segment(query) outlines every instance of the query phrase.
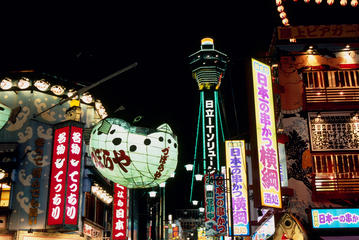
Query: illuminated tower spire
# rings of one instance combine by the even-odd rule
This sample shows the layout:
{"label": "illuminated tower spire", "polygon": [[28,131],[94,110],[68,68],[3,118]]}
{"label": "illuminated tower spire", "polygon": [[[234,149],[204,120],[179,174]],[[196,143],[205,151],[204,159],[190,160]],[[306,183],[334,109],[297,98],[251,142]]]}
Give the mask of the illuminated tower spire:
{"label": "illuminated tower spire", "polygon": [[[196,80],[200,94],[200,100],[197,131],[196,142],[194,157],[194,166],[192,178],[192,185],[190,201],[192,201],[192,197],[193,181],[196,170],[199,174],[200,169],[198,160],[203,160],[203,173],[217,169],[220,172],[220,156],[219,137],[220,129],[222,129],[221,134],[224,142],[223,130],[221,120],[221,116],[218,98],[218,91],[225,72],[227,67],[228,59],[227,55],[219,51],[214,49],[214,43],[212,38],[203,38],[201,41],[201,49],[189,56],[189,63],[192,70],[192,77]],[[202,143],[202,157],[197,155],[197,151],[201,149],[197,147],[197,143],[200,147],[201,143]],[[202,142],[198,140],[200,134],[202,137]]]}
{"label": "illuminated tower spire", "polygon": [[190,64],[192,68],[192,76],[197,82],[199,90],[208,89],[213,89],[218,90],[227,67],[228,58],[226,54],[214,49],[214,44],[213,39],[209,38],[203,38],[201,41],[201,49],[189,56],[190,60]]}

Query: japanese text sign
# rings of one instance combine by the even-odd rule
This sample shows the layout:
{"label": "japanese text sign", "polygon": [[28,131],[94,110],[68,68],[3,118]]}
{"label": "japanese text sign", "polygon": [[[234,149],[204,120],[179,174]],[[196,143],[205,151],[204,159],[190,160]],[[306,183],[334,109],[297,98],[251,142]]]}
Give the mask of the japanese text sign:
{"label": "japanese text sign", "polygon": [[227,176],[231,178],[232,205],[233,223],[231,226],[233,225],[233,236],[245,235],[249,235],[250,231],[249,224],[250,220],[248,203],[247,172],[245,153],[245,144],[244,140],[230,140],[225,142],[226,150],[226,156]]}
{"label": "japanese text sign", "polygon": [[216,96],[217,92],[204,91],[206,92],[201,92],[202,96],[203,96],[202,100],[203,108],[203,127],[204,143],[203,141],[204,147],[204,152],[207,165],[213,167],[215,166],[215,162],[218,157],[218,135],[217,131],[218,127],[215,94]]}
{"label": "japanese text sign", "polygon": [[269,66],[252,58],[253,83],[255,112],[256,130],[259,166],[260,187],[261,201],[261,205],[264,206],[276,208],[281,208],[281,198],[280,171],[278,156],[274,111],[273,101],[272,86],[271,71]]}
{"label": "japanese text sign", "polygon": [[207,184],[212,185],[213,185],[213,175],[208,175],[207,173],[204,177],[205,186],[204,191],[205,189],[205,205],[204,203],[205,211],[205,231],[207,236],[213,236],[217,234],[216,227],[216,219],[215,204],[214,191],[212,190],[207,190],[206,186]]}
{"label": "japanese text sign", "polygon": [[116,183],[115,182],[114,189],[113,213],[113,231],[112,229],[113,240],[122,240],[127,239],[127,189],[126,187]]}
{"label": "japanese text sign", "polygon": [[214,185],[215,201],[215,205],[216,225],[216,230],[219,235],[222,235],[227,233],[227,220],[226,205],[225,186],[225,182],[224,175],[222,174],[214,174]]}
{"label": "japanese text sign", "polygon": [[344,24],[342,25],[318,25],[300,26],[278,27],[278,38],[279,40],[295,38],[298,39],[315,39],[330,38],[355,38],[359,37],[359,24]]}
{"label": "japanese text sign", "polygon": [[82,146],[82,128],[73,126],[64,126],[66,127],[59,128],[55,130],[53,148],[52,167],[50,179],[50,191],[49,198],[48,219],[47,221],[48,225],[58,225],[62,224],[77,225],[78,219],[78,213],[79,195],[81,166]]}
{"label": "japanese text sign", "polygon": [[313,209],[311,210],[312,220],[312,227],[316,229],[329,228],[359,228],[359,208],[352,208],[350,209]]}

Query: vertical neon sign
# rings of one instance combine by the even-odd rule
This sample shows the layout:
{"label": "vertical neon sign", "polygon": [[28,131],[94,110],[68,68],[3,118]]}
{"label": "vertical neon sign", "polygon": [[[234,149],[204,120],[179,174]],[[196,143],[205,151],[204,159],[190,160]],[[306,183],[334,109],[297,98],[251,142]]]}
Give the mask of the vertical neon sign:
{"label": "vertical neon sign", "polygon": [[280,173],[276,133],[274,111],[272,88],[272,83],[270,67],[252,58],[253,83],[255,112],[256,131],[259,166],[260,187],[261,205],[269,207],[278,208],[282,208],[281,196]]}
{"label": "vertical neon sign", "polygon": [[47,221],[47,225],[59,225],[63,224],[72,225],[77,225],[78,221],[78,211],[81,167],[82,145],[82,127],[71,126],[71,122],[69,122],[69,126],[62,127],[55,129],[52,162],[52,167],[50,179],[49,202]]}
{"label": "vertical neon sign", "polygon": [[113,231],[112,229],[113,240],[123,240],[127,239],[127,189],[126,187],[116,183],[115,182],[114,189],[113,213]]}
{"label": "vertical neon sign", "polygon": [[231,141],[225,141],[226,151],[226,156],[227,176],[231,176],[231,187],[232,199],[228,199],[232,202],[232,208],[229,214],[233,214],[233,224],[229,224],[234,226],[232,230],[234,236],[245,235],[250,235],[250,230],[249,225],[250,221],[248,201],[247,172],[245,153],[245,144],[244,140],[235,140]]}

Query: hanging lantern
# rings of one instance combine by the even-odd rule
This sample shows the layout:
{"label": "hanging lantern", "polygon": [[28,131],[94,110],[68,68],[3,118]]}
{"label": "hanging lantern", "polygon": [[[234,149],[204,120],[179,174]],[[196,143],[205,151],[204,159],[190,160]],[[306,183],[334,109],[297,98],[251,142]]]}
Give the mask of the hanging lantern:
{"label": "hanging lantern", "polygon": [[318,4],[321,4],[322,0],[316,0],[314,1]]}
{"label": "hanging lantern", "polygon": [[287,14],[286,16],[286,12],[281,12],[280,15],[281,20],[282,19],[286,18]]}
{"label": "hanging lantern", "polygon": [[352,0],[351,3],[352,8],[353,7],[357,7],[358,5],[358,0]]}
{"label": "hanging lantern", "polygon": [[334,1],[335,0],[327,0],[327,4],[329,5],[333,5]]}
{"label": "hanging lantern", "polygon": [[278,6],[282,5],[282,0],[276,0],[276,5]]}
{"label": "hanging lantern", "polygon": [[288,18],[284,18],[282,21],[283,25],[288,26],[289,25],[289,21]]}
{"label": "hanging lantern", "polygon": [[284,11],[284,7],[281,5],[282,6],[278,6],[277,11],[279,12],[283,12]]}
{"label": "hanging lantern", "polygon": [[304,0],[305,3],[309,3],[311,1],[309,0]]}
{"label": "hanging lantern", "polygon": [[169,178],[176,168],[178,155],[177,138],[172,132],[171,128],[166,124],[162,124],[156,129],[152,129],[133,126],[123,120],[115,118],[108,118],[99,122],[92,130],[90,140],[90,146],[91,158],[95,166],[103,176],[114,182],[130,188],[145,188],[154,187],[165,181]]}
{"label": "hanging lantern", "polygon": [[347,4],[347,0],[340,0],[340,5],[342,6],[346,6]]}

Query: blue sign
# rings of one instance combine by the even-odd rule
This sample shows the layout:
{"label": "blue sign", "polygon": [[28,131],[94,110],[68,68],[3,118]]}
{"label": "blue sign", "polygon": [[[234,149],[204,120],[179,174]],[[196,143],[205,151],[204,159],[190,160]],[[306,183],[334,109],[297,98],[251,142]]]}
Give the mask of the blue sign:
{"label": "blue sign", "polygon": [[312,220],[312,224],[313,228],[317,229],[330,228],[359,228],[359,208],[352,208],[348,209],[313,209],[311,210]]}

